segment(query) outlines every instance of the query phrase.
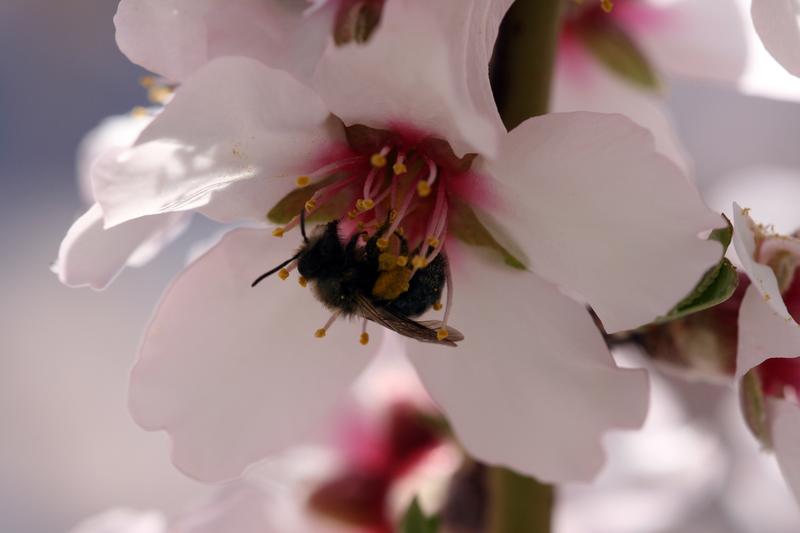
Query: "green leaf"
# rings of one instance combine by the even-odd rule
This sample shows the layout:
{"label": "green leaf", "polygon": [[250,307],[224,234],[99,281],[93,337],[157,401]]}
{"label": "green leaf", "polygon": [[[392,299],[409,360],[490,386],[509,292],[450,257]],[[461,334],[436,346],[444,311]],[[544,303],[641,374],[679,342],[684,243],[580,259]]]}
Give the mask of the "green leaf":
{"label": "green leaf", "polygon": [[416,496],[411,503],[402,520],[400,530],[401,533],[436,533],[439,529],[439,518],[435,516],[427,517],[421,508]]}
{"label": "green leaf", "polygon": [[751,369],[742,378],[740,390],[740,402],[743,414],[748,427],[759,441],[767,448],[771,448],[771,441],[769,433],[766,406],[761,380],[755,370]]}
{"label": "green leaf", "polygon": [[584,44],[600,63],[613,72],[628,81],[643,88],[650,90],[658,90],[660,86],[658,78],[649,61],[632,38],[627,33],[624,29],[609,19],[604,23],[586,27],[580,34]]}
{"label": "green leaf", "polygon": [[526,265],[506,248],[497,241],[493,235],[481,221],[472,208],[462,202],[453,201],[451,205],[450,231],[456,238],[469,245],[485,247],[496,253],[508,266],[520,270],[527,270]]}
{"label": "green leaf", "polygon": [[695,289],[666,315],[657,319],[654,323],[662,323],[677,319],[718,305],[731,297],[737,288],[739,279],[736,268],[724,257],[719,264],[707,271]]}
{"label": "green leaf", "polygon": [[[276,224],[286,224],[304,208],[307,200],[318,190],[341,178],[341,175],[334,174],[314,183],[310,184],[306,187],[294,189],[280,200],[267,214],[267,219]],[[311,222],[317,222],[332,219],[337,213],[341,213],[346,210],[346,206],[343,206],[335,200],[327,203],[307,219]]]}
{"label": "green leaf", "polygon": [[726,252],[732,239],[733,231],[733,225],[726,215],[722,215],[726,222],[726,227],[714,229],[709,235],[708,240],[714,240],[721,243],[723,246],[723,254]]}

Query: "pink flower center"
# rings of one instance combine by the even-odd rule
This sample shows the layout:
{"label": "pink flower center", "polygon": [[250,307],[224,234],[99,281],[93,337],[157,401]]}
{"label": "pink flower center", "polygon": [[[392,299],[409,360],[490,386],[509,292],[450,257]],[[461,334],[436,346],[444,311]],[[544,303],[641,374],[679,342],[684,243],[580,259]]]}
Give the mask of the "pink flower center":
{"label": "pink flower center", "polygon": [[[474,156],[457,157],[446,142],[402,126],[386,131],[351,125],[347,130],[349,145],[331,150],[321,160],[321,166],[315,173],[297,177],[298,188],[309,189],[301,209],[287,224],[274,230],[273,234],[279,237],[299,226],[302,230],[305,246],[281,268],[279,276],[284,279],[296,268],[300,274],[303,287],[311,280],[317,297],[334,312],[329,321],[316,332],[322,338],[339,316],[359,315],[365,318],[360,342],[367,344],[366,319],[370,319],[410,337],[431,342],[458,341],[456,332],[447,329],[453,298],[453,288],[445,253],[454,202],[479,203],[487,197],[480,177],[469,171]],[[434,338],[427,338],[425,330],[407,322],[408,317],[418,316],[430,308],[441,309],[441,295],[445,284],[447,289],[443,320],[423,326],[435,330]],[[304,224],[315,217],[331,221],[307,237]],[[365,305],[372,314],[364,313]],[[330,268],[318,268],[325,263]]]}

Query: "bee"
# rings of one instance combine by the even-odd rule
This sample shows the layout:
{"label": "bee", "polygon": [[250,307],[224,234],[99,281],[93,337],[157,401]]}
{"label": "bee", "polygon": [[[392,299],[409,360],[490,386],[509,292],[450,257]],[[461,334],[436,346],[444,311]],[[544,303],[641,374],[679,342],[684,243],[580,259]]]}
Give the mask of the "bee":
{"label": "bee", "polygon": [[[358,316],[381,325],[404,336],[424,342],[453,346],[464,338],[462,334],[448,325],[443,339],[440,333],[443,325],[440,321],[417,321],[413,319],[439,303],[448,274],[447,258],[441,252],[429,263],[413,272],[410,265],[387,265],[378,242],[381,231],[377,231],[361,245],[366,232],[355,232],[345,245],[339,237],[339,221],[335,220],[315,227],[310,238],[306,234],[304,210],[299,224],[304,243],[293,256],[257,278],[250,286],[254,287],[266,278],[295,262],[299,274],[311,284],[316,297],[337,316],[353,317]],[[401,255],[408,256],[408,244],[403,236],[395,233],[401,244]]]}

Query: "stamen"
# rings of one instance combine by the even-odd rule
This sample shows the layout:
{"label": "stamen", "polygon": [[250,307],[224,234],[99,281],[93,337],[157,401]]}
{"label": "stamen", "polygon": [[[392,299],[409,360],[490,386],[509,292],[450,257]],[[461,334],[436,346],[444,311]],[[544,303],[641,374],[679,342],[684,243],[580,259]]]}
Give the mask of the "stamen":
{"label": "stamen", "polygon": [[306,288],[308,283],[308,279],[303,276],[301,276],[298,278],[298,282],[301,287]]}
{"label": "stamen", "polygon": [[369,336],[367,332],[366,333],[367,323],[367,319],[364,319],[362,325],[362,329],[359,342],[363,345],[367,345],[369,342]]}
{"label": "stamen", "polygon": [[437,339],[441,341],[445,339],[450,335],[447,329],[447,325],[452,307],[453,299],[453,284],[449,264],[447,264],[445,268],[446,289],[447,293],[444,316],[440,327],[437,331]]}
{"label": "stamen", "polygon": [[288,269],[284,268],[283,268],[278,272],[278,276],[281,280],[285,280],[289,277],[290,273]]}
{"label": "stamen", "polygon": [[296,182],[296,186],[299,188],[303,188],[309,185],[311,181],[311,180],[310,176],[304,175],[297,177]]}
{"label": "stamen", "polygon": [[416,269],[424,268],[425,267],[427,263],[425,259],[422,255],[415,255],[412,259],[412,266]]}
{"label": "stamen", "polygon": [[402,205],[391,225],[389,229],[385,232],[383,236],[386,240],[388,246],[388,237],[394,234],[394,233],[398,228],[403,219],[406,215],[415,196],[413,187],[411,187],[407,193]]}
{"label": "stamen", "polygon": [[438,311],[442,309],[442,307],[443,307],[441,302],[435,302],[433,305],[433,309],[436,311]]}
{"label": "stamen", "polygon": [[424,198],[430,195],[431,191],[429,184],[425,181],[417,181],[417,191],[420,197]]}
{"label": "stamen", "polygon": [[277,227],[272,231],[272,235],[275,237],[283,237],[284,234],[286,230],[284,227]]}
{"label": "stamen", "polygon": [[371,156],[370,161],[371,165],[375,168],[383,168],[387,165],[386,155],[388,155],[390,148],[389,146],[385,146],[379,153],[376,153]]}
{"label": "stamen", "polygon": [[396,260],[396,263],[398,267],[404,267],[407,265],[408,261],[408,257],[406,256],[398,256]]}
{"label": "stamen", "polygon": [[601,5],[600,3],[602,10],[606,13],[611,13],[613,9],[614,5],[612,1],[613,0],[601,0]]}
{"label": "stamen", "polygon": [[309,213],[313,212],[316,208],[317,206],[316,202],[312,199],[310,199],[305,203],[304,207],[306,212]]}
{"label": "stamen", "polygon": [[438,168],[436,164],[431,159],[425,158],[428,165],[428,179],[424,182],[418,182],[417,186],[418,194],[422,197],[427,197],[430,193],[435,182],[438,176]]}
{"label": "stamen", "polygon": [[398,176],[407,173],[407,167],[405,164],[405,153],[399,153],[396,161],[393,167],[393,172],[395,176]]}
{"label": "stamen", "polygon": [[327,331],[333,324],[337,320],[341,313],[341,311],[336,311],[328,320],[324,326],[315,332],[314,336],[318,338],[325,338]]}

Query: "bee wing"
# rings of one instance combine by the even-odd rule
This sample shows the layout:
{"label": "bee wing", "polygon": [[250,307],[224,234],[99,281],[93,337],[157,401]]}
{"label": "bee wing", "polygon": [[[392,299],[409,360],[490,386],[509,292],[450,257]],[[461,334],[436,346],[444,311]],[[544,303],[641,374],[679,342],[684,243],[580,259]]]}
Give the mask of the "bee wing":
{"label": "bee wing", "polygon": [[[459,342],[464,340],[464,335],[459,331],[454,328],[448,324],[447,327],[448,335],[447,339],[455,342]],[[419,321],[420,324],[424,326],[434,330],[438,330],[442,326],[442,322],[438,320],[427,320],[425,321]]]}
{"label": "bee wing", "polygon": [[437,337],[437,332],[424,324],[413,320],[403,315],[393,312],[386,308],[375,306],[373,302],[363,295],[357,295],[358,314],[404,336],[423,342],[439,344],[450,346],[457,346],[451,336],[440,341]]}

